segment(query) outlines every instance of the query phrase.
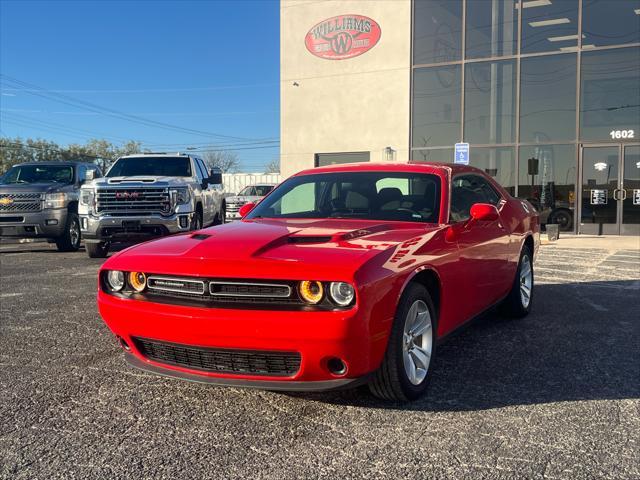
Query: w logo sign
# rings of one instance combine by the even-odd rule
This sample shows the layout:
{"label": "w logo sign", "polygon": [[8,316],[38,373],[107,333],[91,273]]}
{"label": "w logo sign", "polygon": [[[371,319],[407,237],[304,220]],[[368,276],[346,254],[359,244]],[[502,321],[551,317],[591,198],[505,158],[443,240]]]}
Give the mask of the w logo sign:
{"label": "w logo sign", "polygon": [[351,58],[363,54],[376,45],[381,36],[380,26],[373,19],[359,15],[343,15],[330,18],[319,23],[310,29],[305,38],[305,43],[309,52],[320,58],[337,60]]}
{"label": "w logo sign", "polygon": [[338,55],[343,55],[347,53],[351,50],[353,43],[353,37],[350,33],[346,32],[340,32],[333,37],[329,39],[333,52]]}

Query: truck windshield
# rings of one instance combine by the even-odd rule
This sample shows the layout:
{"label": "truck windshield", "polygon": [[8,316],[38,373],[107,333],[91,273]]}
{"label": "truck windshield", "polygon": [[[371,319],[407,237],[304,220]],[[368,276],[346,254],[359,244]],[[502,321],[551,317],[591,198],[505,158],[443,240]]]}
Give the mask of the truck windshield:
{"label": "truck windshield", "polygon": [[258,185],[254,186],[247,186],[237,195],[242,196],[264,196],[271,191],[274,187],[269,185]]}
{"label": "truck windshield", "polygon": [[143,157],[130,157],[118,159],[106,175],[108,177],[133,176],[160,176],[183,177],[191,177],[191,172],[190,159],[187,157],[157,157],[145,156]]}
{"label": "truck windshield", "polygon": [[10,168],[0,179],[0,183],[7,184],[17,184],[56,183],[68,184],[73,182],[73,167],[68,165],[21,165]]}
{"label": "truck windshield", "polygon": [[339,218],[435,223],[439,222],[440,196],[441,187],[439,177],[432,174],[405,172],[372,171],[368,172],[337,172],[296,176],[289,178],[254,208],[246,218],[250,219],[261,218]]}

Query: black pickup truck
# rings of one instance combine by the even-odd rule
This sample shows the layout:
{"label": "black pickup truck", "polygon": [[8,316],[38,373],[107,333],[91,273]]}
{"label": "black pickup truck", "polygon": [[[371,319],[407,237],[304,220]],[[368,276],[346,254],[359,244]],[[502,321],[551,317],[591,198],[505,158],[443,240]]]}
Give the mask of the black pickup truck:
{"label": "black pickup truck", "polygon": [[0,177],[0,237],[35,238],[45,238],[56,245],[59,251],[76,251],[80,247],[81,233],[78,215],[78,203],[80,187],[87,180],[87,172],[91,171],[89,178],[95,178],[102,175],[95,164],[76,162],[35,162],[15,165]]}

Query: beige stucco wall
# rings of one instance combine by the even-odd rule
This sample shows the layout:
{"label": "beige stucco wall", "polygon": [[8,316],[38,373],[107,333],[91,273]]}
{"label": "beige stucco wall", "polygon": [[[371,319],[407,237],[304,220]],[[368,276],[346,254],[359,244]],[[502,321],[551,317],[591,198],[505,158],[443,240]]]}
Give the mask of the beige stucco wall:
{"label": "beige stucco wall", "polygon": [[[386,161],[385,147],[392,147],[396,152],[394,161],[408,161],[410,110],[410,40],[411,0],[281,0],[281,171],[285,177],[302,169],[314,167],[314,153],[371,151],[371,161]],[[371,18],[379,24],[382,32],[379,42],[373,48],[361,55],[350,59],[332,60],[315,57],[305,48],[305,37],[309,29],[324,19],[343,14],[360,14]]]}

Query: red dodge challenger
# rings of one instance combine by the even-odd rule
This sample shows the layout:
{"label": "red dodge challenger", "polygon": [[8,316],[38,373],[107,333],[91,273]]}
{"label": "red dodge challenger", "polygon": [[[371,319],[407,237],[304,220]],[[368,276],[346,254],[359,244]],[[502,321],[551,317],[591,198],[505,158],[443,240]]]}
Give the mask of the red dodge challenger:
{"label": "red dodge challenger", "polygon": [[419,397],[427,388],[438,343],[453,331],[496,305],[508,315],[520,318],[530,312],[533,292],[533,261],[539,245],[538,215],[529,202],[514,198],[484,172],[472,167],[443,164],[363,164],[327,166],[304,171],[284,181],[259,203],[244,206],[241,221],[137,245],[107,259],[99,274],[98,310],[125,350],[127,360],[134,366],[160,374],[221,385],[248,386],[272,390],[327,390],[367,383],[375,396],[401,402]]}

